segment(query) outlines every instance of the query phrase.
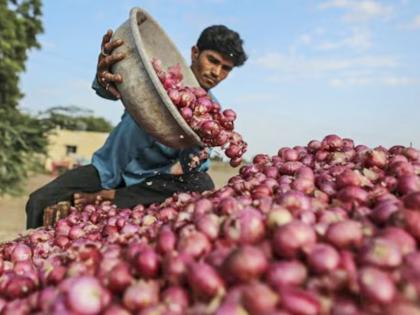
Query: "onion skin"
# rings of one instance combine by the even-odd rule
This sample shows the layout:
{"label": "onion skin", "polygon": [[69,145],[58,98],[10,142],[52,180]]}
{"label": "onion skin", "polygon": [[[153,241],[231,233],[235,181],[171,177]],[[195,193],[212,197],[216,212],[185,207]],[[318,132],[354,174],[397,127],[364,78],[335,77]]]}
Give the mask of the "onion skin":
{"label": "onion skin", "polygon": [[288,223],[277,228],[274,233],[272,243],[273,241],[273,248],[277,255],[288,258],[292,258],[296,256],[305,246],[310,246],[316,243],[316,235],[313,229],[308,225],[299,221],[295,220]]}
{"label": "onion skin", "polygon": [[11,254],[11,260],[14,262],[29,260],[32,256],[32,252],[31,248],[26,245],[22,243],[20,243],[15,246]]}
{"label": "onion skin", "polygon": [[189,298],[188,293],[184,288],[177,286],[171,286],[173,287],[169,287],[163,291],[161,297],[161,301],[167,306],[169,310],[174,312],[176,313],[180,313],[185,312],[189,304]]}
{"label": "onion skin", "polygon": [[221,293],[225,290],[223,281],[219,274],[215,271],[213,267],[205,263],[196,263],[189,266],[189,269],[187,275],[189,284],[195,293],[205,298],[210,298],[216,295]]}
{"label": "onion skin", "polygon": [[361,292],[369,299],[373,302],[383,304],[388,304],[392,302],[395,296],[396,292],[395,286],[389,276],[384,272],[378,269],[371,267],[366,267],[360,270],[359,277],[359,283],[361,288]]}
{"label": "onion skin", "polygon": [[248,314],[244,308],[239,303],[231,302],[225,302],[219,307],[215,314],[216,315],[248,315]]}
{"label": "onion skin", "polygon": [[402,256],[400,251],[396,244],[386,239],[380,238],[374,238],[362,250],[361,255],[361,259],[364,264],[369,264],[381,268],[393,268],[399,266],[402,262]]}
{"label": "onion skin", "polygon": [[243,301],[242,303],[247,311],[252,315],[264,314],[268,314],[273,311],[274,311],[279,299],[278,295],[268,286],[264,284],[256,282],[249,285],[244,288],[243,293]]}
{"label": "onion skin", "polygon": [[267,279],[268,283],[274,287],[293,286],[298,286],[304,283],[307,278],[308,274],[307,269],[304,264],[297,260],[292,260],[290,261],[281,261],[270,264],[267,273]]}
{"label": "onion skin", "polygon": [[280,290],[281,302],[282,307],[289,311],[293,314],[312,315],[316,315],[320,313],[321,306],[320,302],[316,296],[310,292],[295,288],[285,288]]}
{"label": "onion skin", "polygon": [[130,271],[130,267],[127,263],[123,262],[120,262],[113,267],[111,271],[108,275],[108,286],[113,292],[117,292],[118,293],[123,292],[125,288],[129,286],[134,282],[134,278],[132,276]]}
{"label": "onion skin", "polygon": [[81,277],[75,279],[68,292],[68,302],[72,310],[76,312],[82,314],[87,315],[100,314],[102,307],[101,295],[103,289],[97,279],[92,277]]}
{"label": "onion skin", "polygon": [[231,253],[225,260],[223,264],[224,273],[227,279],[231,279],[236,282],[247,282],[258,279],[268,268],[268,263],[266,258],[263,252],[259,248],[248,245],[246,245],[233,250]]}
{"label": "onion skin", "polygon": [[156,248],[160,253],[164,254],[171,251],[175,248],[176,240],[176,236],[169,226],[163,226],[160,230],[158,236]]}
{"label": "onion skin", "polygon": [[416,192],[413,192],[406,195],[403,199],[404,205],[407,209],[420,211],[420,191]]}
{"label": "onion skin", "polygon": [[140,281],[133,284],[127,288],[124,292],[123,297],[123,301],[124,305],[128,310],[133,311],[137,311],[156,304],[159,302],[159,286],[157,282],[151,281]]}
{"label": "onion skin", "polygon": [[327,244],[317,243],[309,249],[307,256],[308,263],[313,271],[317,273],[323,273],[331,271],[337,268],[338,264],[339,266],[340,257],[338,253],[335,248]]}
{"label": "onion skin", "polygon": [[404,230],[400,228],[393,227],[389,227],[382,231],[381,236],[381,237],[386,239],[394,243],[401,252],[403,256],[404,256],[413,252],[416,250],[416,240],[408,233]]}
{"label": "onion skin", "polygon": [[226,220],[223,229],[225,237],[233,242],[237,242],[241,244],[253,244],[258,242],[264,237],[265,233],[265,227],[263,221],[262,215],[255,209],[251,207],[248,207],[238,211],[235,215],[234,215]]}
{"label": "onion skin", "polygon": [[352,246],[358,246],[361,244],[363,237],[362,231],[362,227],[360,223],[352,220],[344,220],[346,221],[337,222],[330,225],[327,230],[325,237],[327,241],[333,245],[338,248],[346,248]]}

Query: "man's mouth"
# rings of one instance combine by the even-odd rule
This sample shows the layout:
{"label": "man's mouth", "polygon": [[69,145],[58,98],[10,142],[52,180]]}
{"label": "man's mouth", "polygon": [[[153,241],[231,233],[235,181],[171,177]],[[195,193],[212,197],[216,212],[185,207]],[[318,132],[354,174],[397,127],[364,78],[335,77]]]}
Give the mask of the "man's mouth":
{"label": "man's mouth", "polygon": [[207,82],[211,84],[214,84],[215,82],[213,79],[207,76],[204,77]]}

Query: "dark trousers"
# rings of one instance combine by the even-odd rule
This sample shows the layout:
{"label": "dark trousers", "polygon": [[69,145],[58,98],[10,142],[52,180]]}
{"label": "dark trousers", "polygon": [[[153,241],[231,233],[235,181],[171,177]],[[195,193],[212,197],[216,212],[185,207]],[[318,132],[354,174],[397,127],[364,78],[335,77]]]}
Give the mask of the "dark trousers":
{"label": "dark trousers", "polygon": [[[114,202],[118,208],[130,208],[140,204],[147,206],[153,203],[160,203],[177,192],[201,192],[214,189],[214,184],[208,173],[198,172],[194,172],[189,174],[177,175],[162,174],[150,178],[139,184],[121,187],[116,188],[116,192]],[[99,175],[96,169],[93,165],[87,165],[66,172],[41,188],[30,194],[29,199],[26,205],[27,223],[27,228],[35,228],[43,225],[43,210],[47,207],[62,201],[73,201],[73,194],[79,192],[92,193],[97,192],[103,189],[101,185]]]}

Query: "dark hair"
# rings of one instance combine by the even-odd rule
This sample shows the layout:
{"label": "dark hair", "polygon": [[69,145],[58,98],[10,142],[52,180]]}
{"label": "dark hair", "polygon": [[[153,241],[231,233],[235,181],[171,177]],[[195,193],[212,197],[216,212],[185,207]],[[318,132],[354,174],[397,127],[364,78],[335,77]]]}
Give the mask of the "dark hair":
{"label": "dark hair", "polygon": [[196,45],[200,51],[207,50],[213,50],[218,52],[233,61],[235,66],[239,66],[243,65],[248,58],[243,48],[243,41],[238,33],[230,29],[223,25],[214,25],[208,27],[202,31],[200,35]]}

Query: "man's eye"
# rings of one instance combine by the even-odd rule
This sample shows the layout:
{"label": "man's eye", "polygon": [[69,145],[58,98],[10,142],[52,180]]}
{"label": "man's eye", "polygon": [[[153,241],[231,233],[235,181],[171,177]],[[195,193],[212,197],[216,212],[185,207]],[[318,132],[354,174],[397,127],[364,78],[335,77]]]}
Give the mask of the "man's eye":
{"label": "man's eye", "polygon": [[220,63],[218,61],[218,60],[212,57],[208,57],[208,59],[211,63],[216,64]]}

